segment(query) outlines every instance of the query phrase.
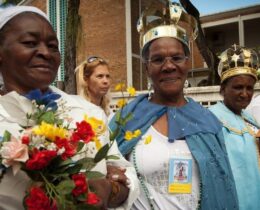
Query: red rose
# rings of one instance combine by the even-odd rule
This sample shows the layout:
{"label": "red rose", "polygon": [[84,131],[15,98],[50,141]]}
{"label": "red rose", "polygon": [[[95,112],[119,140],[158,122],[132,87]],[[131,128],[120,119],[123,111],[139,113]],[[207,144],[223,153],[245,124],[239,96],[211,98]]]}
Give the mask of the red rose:
{"label": "red rose", "polygon": [[73,145],[68,139],[64,138],[62,138],[56,137],[55,143],[59,149],[64,148],[65,150],[62,154],[61,156],[63,160],[67,160],[66,159],[75,155],[77,151],[76,148],[76,144],[74,143]]}
{"label": "red rose", "polygon": [[22,140],[21,138],[22,144],[24,144],[29,145],[30,139],[28,135],[26,135],[22,136]]}
{"label": "red rose", "polygon": [[73,132],[70,138],[71,141],[74,142],[78,142],[80,139],[80,135],[79,137],[78,133],[74,132],[74,134]]}
{"label": "red rose", "polygon": [[36,149],[33,152],[32,156],[26,163],[26,168],[30,170],[40,170],[46,167],[53,158],[57,156],[57,152],[55,151],[44,150],[40,151]]}
{"label": "red rose", "polygon": [[82,140],[86,143],[88,143],[95,135],[95,134],[90,124],[83,120],[79,124],[77,121],[76,125],[77,127],[76,131],[72,134],[72,138],[74,138],[71,140]]}
{"label": "red rose", "polygon": [[86,178],[84,174],[80,173],[81,174],[76,174],[72,175],[72,178],[74,182],[75,186],[75,187],[72,192],[74,196],[77,196],[86,192],[87,192],[87,185]]}
{"label": "red rose", "polygon": [[93,192],[89,192],[87,196],[87,198],[86,203],[90,205],[92,205],[97,204],[100,200],[98,196],[94,193]]}
{"label": "red rose", "polygon": [[27,209],[28,210],[57,210],[57,206],[56,206],[55,202],[51,202],[45,193],[41,188],[36,187],[32,187],[30,190],[28,197],[25,198],[25,202]]}

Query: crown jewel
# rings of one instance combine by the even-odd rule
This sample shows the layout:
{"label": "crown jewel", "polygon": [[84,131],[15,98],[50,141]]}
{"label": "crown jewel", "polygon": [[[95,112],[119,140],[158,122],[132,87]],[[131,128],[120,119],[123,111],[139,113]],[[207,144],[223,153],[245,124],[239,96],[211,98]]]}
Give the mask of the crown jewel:
{"label": "crown jewel", "polygon": [[257,71],[259,66],[258,62],[258,58],[257,54],[254,50],[236,45],[237,44],[235,44],[226,50],[219,56],[220,60],[218,68],[218,73],[221,78],[221,83],[228,78],[234,76],[244,74],[250,75],[257,79]]}
{"label": "crown jewel", "polygon": [[[157,38],[166,37],[172,37],[177,39],[183,43],[189,48],[189,41],[194,40],[197,36],[197,23],[194,17],[188,15],[178,3],[172,2],[168,0],[163,4],[154,3],[148,8],[144,11],[138,21],[137,29],[140,34],[140,47],[142,48],[142,52],[144,52],[146,47],[148,43]],[[186,24],[190,30],[190,34],[188,37],[188,33],[184,28],[179,25],[181,24],[182,26]]]}

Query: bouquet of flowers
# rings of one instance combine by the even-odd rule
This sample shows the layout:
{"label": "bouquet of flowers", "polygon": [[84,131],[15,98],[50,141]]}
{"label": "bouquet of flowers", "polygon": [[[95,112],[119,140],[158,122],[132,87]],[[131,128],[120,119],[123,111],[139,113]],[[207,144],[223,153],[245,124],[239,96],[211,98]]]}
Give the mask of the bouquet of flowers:
{"label": "bouquet of flowers", "polygon": [[[43,209],[47,210],[62,209],[95,209],[94,204],[99,203],[99,198],[88,186],[88,179],[103,177],[103,174],[91,170],[99,161],[106,157],[109,148],[108,144],[102,147],[99,141],[98,136],[104,129],[104,123],[94,118],[88,118],[86,115],[81,122],[76,122],[76,125],[71,125],[72,120],[65,114],[70,109],[66,107],[66,103],[60,99],[60,95],[52,92],[45,93],[43,96],[39,90],[35,90],[24,96],[32,102],[32,112],[26,114],[26,124],[20,132],[19,137],[15,137],[6,130],[0,144],[0,172],[10,167],[15,175],[20,170],[24,171],[31,179],[32,181],[24,199],[24,208],[30,210]],[[94,157],[87,157],[85,154],[91,141],[99,149]]]}

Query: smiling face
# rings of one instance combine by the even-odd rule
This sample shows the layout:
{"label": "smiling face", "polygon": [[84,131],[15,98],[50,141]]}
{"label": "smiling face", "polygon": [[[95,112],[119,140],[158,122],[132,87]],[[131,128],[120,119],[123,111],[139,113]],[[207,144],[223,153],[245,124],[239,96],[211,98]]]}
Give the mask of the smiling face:
{"label": "smiling face", "polygon": [[85,80],[87,81],[87,83],[88,88],[91,98],[95,98],[100,100],[104,95],[106,95],[110,87],[111,82],[110,79],[110,75],[109,70],[107,65],[100,64],[95,67],[92,73],[88,78],[86,76]]}
{"label": "smiling face", "polygon": [[3,40],[1,41],[0,50],[0,70],[2,73],[6,89],[10,91],[14,90],[21,94],[26,93],[31,90],[36,89],[46,90],[48,87],[55,79],[60,62],[60,53],[58,47],[58,41],[56,35],[49,22],[42,17],[36,14],[26,12],[28,13],[21,13],[9,21],[4,27],[2,33]]}
{"label": "smiling face", "polygon": [[221,94],[223,95],[224,99],[224,104],[233,112],[238,115],[240,115],[241,114],[241,110],[246,108],[249,104],[252,98],[254,91],[254,86],[256,82],[255,78],[251,76],[247,75],[238,75],[240,76],[235,76],[228,79],[221,86]]}
{"label": "smiling face", "polygon": [[[184,49],[182,43],[177,40],[173,38],[168,38],[164,37],[166,38],[161,38],[157,39],[151,43],[149,50],[148,62],[147,63],[147,72],[153,83],[154,92],[153,101],[159,103],[165,103],[165,100],[170,100],[168,101],[174,100],[177,105],[184,102],[183,91],[184,84],[187,77],[188,71],[188,60],[186,59],[179,61],[176,58],[181,58],[185,57]],[[166,57],[168,57],[162,65],[154,65],[152,61],[156,61]],[[170,57],[175,58],[174,60],[176,60],[176,63],[171,61]]]}

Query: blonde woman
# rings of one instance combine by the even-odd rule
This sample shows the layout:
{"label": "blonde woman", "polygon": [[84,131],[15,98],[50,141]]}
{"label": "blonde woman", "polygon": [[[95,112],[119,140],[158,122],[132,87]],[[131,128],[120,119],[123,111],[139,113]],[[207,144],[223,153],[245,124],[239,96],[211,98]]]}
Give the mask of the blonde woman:
{"label": "blonde woman", "polygon": [[89,57],[83,62],[75,69],[78,75],[79,86],[78,94],[85,98],[87,100],[102,108],[108,116],[109,114],[109,101],[108,93],[111,83],[110,79],[109,66],[107,62],[103,58],[96,56],[92,56],[90,57]]}

